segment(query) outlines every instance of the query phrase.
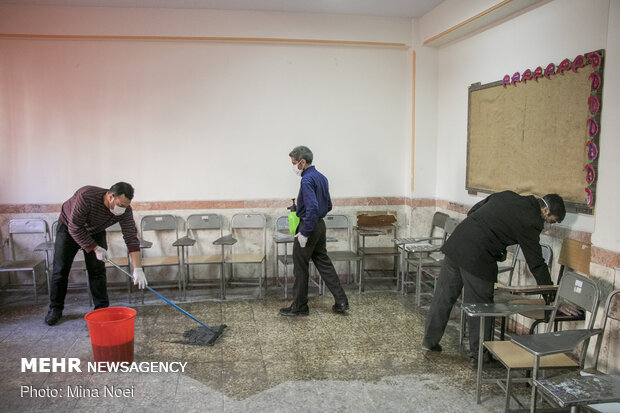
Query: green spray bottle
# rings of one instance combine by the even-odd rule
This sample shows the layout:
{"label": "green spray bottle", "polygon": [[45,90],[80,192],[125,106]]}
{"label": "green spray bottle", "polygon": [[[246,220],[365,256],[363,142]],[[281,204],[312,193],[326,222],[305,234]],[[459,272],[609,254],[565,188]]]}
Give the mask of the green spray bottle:
{"label": "green spray bottle", "polygon": [[296,213],[296,209],[295,198],[293,198],[292,201],[292,205],[287,208],[290,212],[288,216],[289,229],[290,233],[294,235],[300,222],[300,218],[298,217]]}

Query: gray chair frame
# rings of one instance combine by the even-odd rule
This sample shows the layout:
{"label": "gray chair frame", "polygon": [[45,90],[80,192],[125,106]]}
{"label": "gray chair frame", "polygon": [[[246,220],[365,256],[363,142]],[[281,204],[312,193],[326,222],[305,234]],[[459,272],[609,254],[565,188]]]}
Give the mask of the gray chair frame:
{"label": "gray chair frame", "polygon": [[[416,291],[417,303],[421,295],[434,295],[437,283],[436,281],[439,275],[439,270],[443,263],[443,254],[438,251],[430,254],[425,252],[416,252],[409,254],[405,262],[406,265],[402,282],[403,291],[406,293],[406,285],[413,282],[406,282],[406,275],[409,274],[409,265],[415,266],[416,286],[422,287],[424,277],[431,277],[433,286],[432,292],[423,293]],[[430,233],[434,235],[434,229],[440,228],[444,231],[442,237],[430,237],[426,239],[420,239],[420,242],[429,241],[427,242],[440,241],[437,245],[439,247],[443,244],[458,225],[459,221],[457,219],[447,216],[447,218],[443,219],[442,213],[436,213],[434,217],[434,223]],[[435,224],[435,216],[439,216],[441,220]],[[405,247],[408,252],[411,247],[409,245]],[[418,282],[417,277],[421,277]]]}
{"label": "gray chair frame", "polygon": [[230,223],[230,233],[235,239],[240,240],[234,233],[240,230],[258,230],[262,231],[262,253],[242,253],[242,248],[241,243],[237,243],[231,246],[231,254],[226,259],[226,263],[230,264],[230,278],[227,283],[229,285],[255,285],[250,278],[240,278],[235,281],[234,272],[234,264],[253,264],[260,265],[261,271],[258,277],[259,297],[263,296],[263,280],[266,286],[266,259],[267,255],[266,246],[266,218],[264,214],[256,213],[239,213],[232,216]]}
{"label": "gray chair frame", "polygon": [[[221,279],[225,276],[222,272],[222,255],[219,251],[208,254],[200,253],[194,254],[190,254],[190,248],[193,250],[198,250],[206,244],[198,242],[200,233],[204,234],[205,232],[216,233],[213,241],[223,236],[223,219],[219,214],[211,213],[203,213],[199,214],[193,214],[187,217],[186,222],[186,237],[190,240],[197,242],[193,247],[183,248],[181,252],[185,251],[184,263],[186,268],[184,283],[185,284],[184,291],[189,287],[198,287],[205,286],[209,287],[221,285]],[[220,280],[210,281],[198,278],[192,278],[190,272],[190,267],[200,265],[211,265],[213,264],[220,266]]]}
{"label": "gray chair frame", "polygon": [[[592,375],[598,379],[604,379],[606,375],[597,370],[598,368],[599,357],[602,344],[606,337],[612,340],[611,333],[607,328],[607,321],[610,319],[620,322],[620,289],[616,289],[609,294],[606,303],[603,316],[601,320],[600,327],[601,333],[597,336],[595,349],[593,355],[593,367],[582,370],[586,375],[578,374],[573,376],[565,375],[560,378],[552,379],[554,382],[553,387],[564,390],[556,394],[550,393],[549,390],[545,391],[540,391],[541,395],[551,404],[558,404],[561,400],[564,408],[571,407],[571,413],[579,411],[579,406],[588,405],[597,411],[598,403],[607,403],[607,396],[609,392],[617,394],[619,390],[605,386],[601,388],[600,383],[592,383]],[[580,389],[576,392],[568,392],[563,389],[576,389]],[[606,411],[610,409],[610,405],[606,405]]]}
{"label": "gray chair frame", "polygon": [[[328,250],[328,255],[332,262],[347,262],[348,266],[347,278],[347,282],[351,283],[351,275],[355,280],[360,274],[362,257],[353,249],[352,228],[349,218],[345,215],[334,214],[332,215],[327,215],[324,219],[327,235],[335,235],[342,231],[347,230],[347,236],[346,241],[334,236],[334,241],[345,241],[347,245],[347,248],[343,250]],[[356,266],[356,274],[351,273],[351,263],[354,262]]]}
{"label": "gray chair frame", "polygon": [[[483,345],[507,370],[506,379],[493,379],[505,392],[505,411],[510,410],[510,402],[513,397],[522,406],[521,402],[512,393],[512,385],[516,382],[524,382],[532,384],[537,378],[538,372],[542,368],[549,369],[583,368],[590,336],[600,333],[600,330],[593,329],[600,298],[600,292],[596,283],[592,280],[574,272],[566,272],[559,285],[546,333],[514,337],[509,341],[485,341]],[[583,309],[591,315],[584,330],[566,330],[560,333],[567,335],[567,340],[563,340],[563,351],[553,350],[551,342],[558,333],[552,333],[553,321],[561,305],[575,306]],[[513,363],[507,358],[520,358],[532,352],[527,348],[528,343],[533,343],[546,349],[532,356],[532,364],[520,362]],[[583,341],[584,343],[579,356],[579,364],[566,355],[566,344],[575,338],[575,346],[567,346],[572,348]],[[511,373],[515,370],[532,370],[532,378],[513,378]],[[532,386],[532,403],[536,400],[536,386]],[[480,388],[481,383],[479,381],[476,386]]]}
{"label": "gray chair frame", "polygon": [[[145,242],[145,233],[156,233],[164,231],[173,231],[175,235],[175,243],[179,238],[179,220],[176,216],[169,214],[157,214],[155,215],[147,215],[143,216],[140,222],[140,233],[141,243],[142,265],[144,269],[151,267],[168,266],[176,266],[178,270],[176,285],[172,283],[160,283],[164,287],[178,287],[180,293],[183,291],[183,281],[182,277],[183,269],[181,268],[179,256],[179,247],[177,247],[177,255],[148,256],[144,256],[144,250],[152,247],[152,242]],[[148,284],[154,284],[150,280]],[[164,246],[162,243],[162,252]]]}
{"label": "gray chair frame", "polygon": [[[284,264],[284,283],[282,284],[284,289],[284,298],[288,299],[288,266],[293,264],[292,255],[292,248],[289,254],[288,247],[288,243],[294,242],[293,236],[290,232],[288,218],[288,216],[280,216],[276,218],[274,225],[274,239],[279,238],[283,240],[279,242],[274,242],[275,265],[276,283],[280,286],[280,277],[279,264]],[[280,244],[284,244],[284,254],[280,254]]]}
{"label": "gray chair frame", "polygon": [[[0,261],[0,273],[11,272],[25,272],[27,271],[32,273],[32,284],[35,302],[38,303],[38,299],[36,273],[37,267],[44,266],[47,284],[49,287],[49,267],[47,258],[28,258],[18,259],[15,253],[15,241],[14,236],[17,234],[43,235],[43,242],[51,242],[51,236],[47,222],[39,218],[33,218],[31,219],[13,219],[8,222],[8,237],[2,241],[1,249],[4,250],[5,245],[8,247],[10,259]],[[1,288],[6,291],[18,291],[22,285],[11,285],[9,281],[8,286]]]}

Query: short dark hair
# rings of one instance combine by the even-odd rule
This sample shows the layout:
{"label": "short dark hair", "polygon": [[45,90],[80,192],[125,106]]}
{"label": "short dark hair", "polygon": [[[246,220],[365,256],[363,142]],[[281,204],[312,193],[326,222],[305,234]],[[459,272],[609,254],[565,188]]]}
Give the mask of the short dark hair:
{"label": "short dark hair", "polygon": [[305,160],[308,165],[312,164],[313,158],[313,154],[311,150],[307,147],[305,146],[296,146],[289,154],[289,156],[293,158],[298,162],[302,160],[302,159]]}
{"label": "short dark hair", "polygon": [[127,199],[132,200],[134,195],[134,188],[129,184],[125,182],[118,182],[111,187],[108,192],[112,194],[116,197],[118,197],[122,195],[125,195]]}
{"label": "short dark hair", "polygon": [[564,202],[561,196],[557,194],[546,194],[543,198],[546,203],[549,207],[549,214],[557,217],[557,222],[562,222],[565,217],[566,213]]}

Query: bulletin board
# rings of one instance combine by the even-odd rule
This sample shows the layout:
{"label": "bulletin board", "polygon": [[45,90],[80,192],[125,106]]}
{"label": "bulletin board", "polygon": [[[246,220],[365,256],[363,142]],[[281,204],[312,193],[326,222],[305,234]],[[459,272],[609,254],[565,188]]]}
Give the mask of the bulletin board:
{"label": "bulletin board", "polygon": [[509,189],[518,193],[542,196],[548,193],[558,193],[564,198],[568,211],[593,214],[596,197],[603,76],[604,49],[579,55],[572,60],[567,58],[558,64],[550,63],[545,68],[541,66],[504,76],[503,80],[484,85],[479,83],[471,85],[469,89],[467,166],[466,186],[469,191],[492,193]]}

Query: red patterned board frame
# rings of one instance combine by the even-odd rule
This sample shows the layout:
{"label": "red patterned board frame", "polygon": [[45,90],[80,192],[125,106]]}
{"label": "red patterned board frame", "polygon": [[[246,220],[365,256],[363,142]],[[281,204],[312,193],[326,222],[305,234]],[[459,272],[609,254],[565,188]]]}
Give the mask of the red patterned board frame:
{"label": "red patterned board frame", "polygon": [[[533,71],[528,68],[521,73],[517,72],[511,75],[506,74],[501,83],[504,88],[510,85],[516,86],[520,83],[533,80],[537,82],[543,79],[548,79],[559,74],[564,75],[564,72],[571,71],[576,72],[587,65],[591,65],[594,71],[589,78],[591,91],[587,103],[588,111],[585,115],[585,122],[584,129],[587,139],[585,147],[587,163],[584,165],[585,203],[592,210],[595,203],[598,166],[600,127],[600,121],[602,105],[604,50],[598,50],[576,56],[572,61],[568,58],[563,59],[557,66],[552,62],[545,67],[539,66]],[[587,212],[581,211],[577,207],[577,212]]]}
{"label": "red patterned board frame", "polygon": [[604,57],[604,50],[598,50],[579,56],[573,61],[572,70],[575,70],[588,64],[592,66],[593,72],[589,77],[590,83],[590,95],[587,102],[588,111],[587,115],[586,128],[587,143],[586,144],[587,163],[584,167],[585,181],[585,191],[586,203],[590,208],[594,208],[596,197],[596,186],[598,174],[598,159],[600,151],[600,122],[602,106],[603,73]]}

